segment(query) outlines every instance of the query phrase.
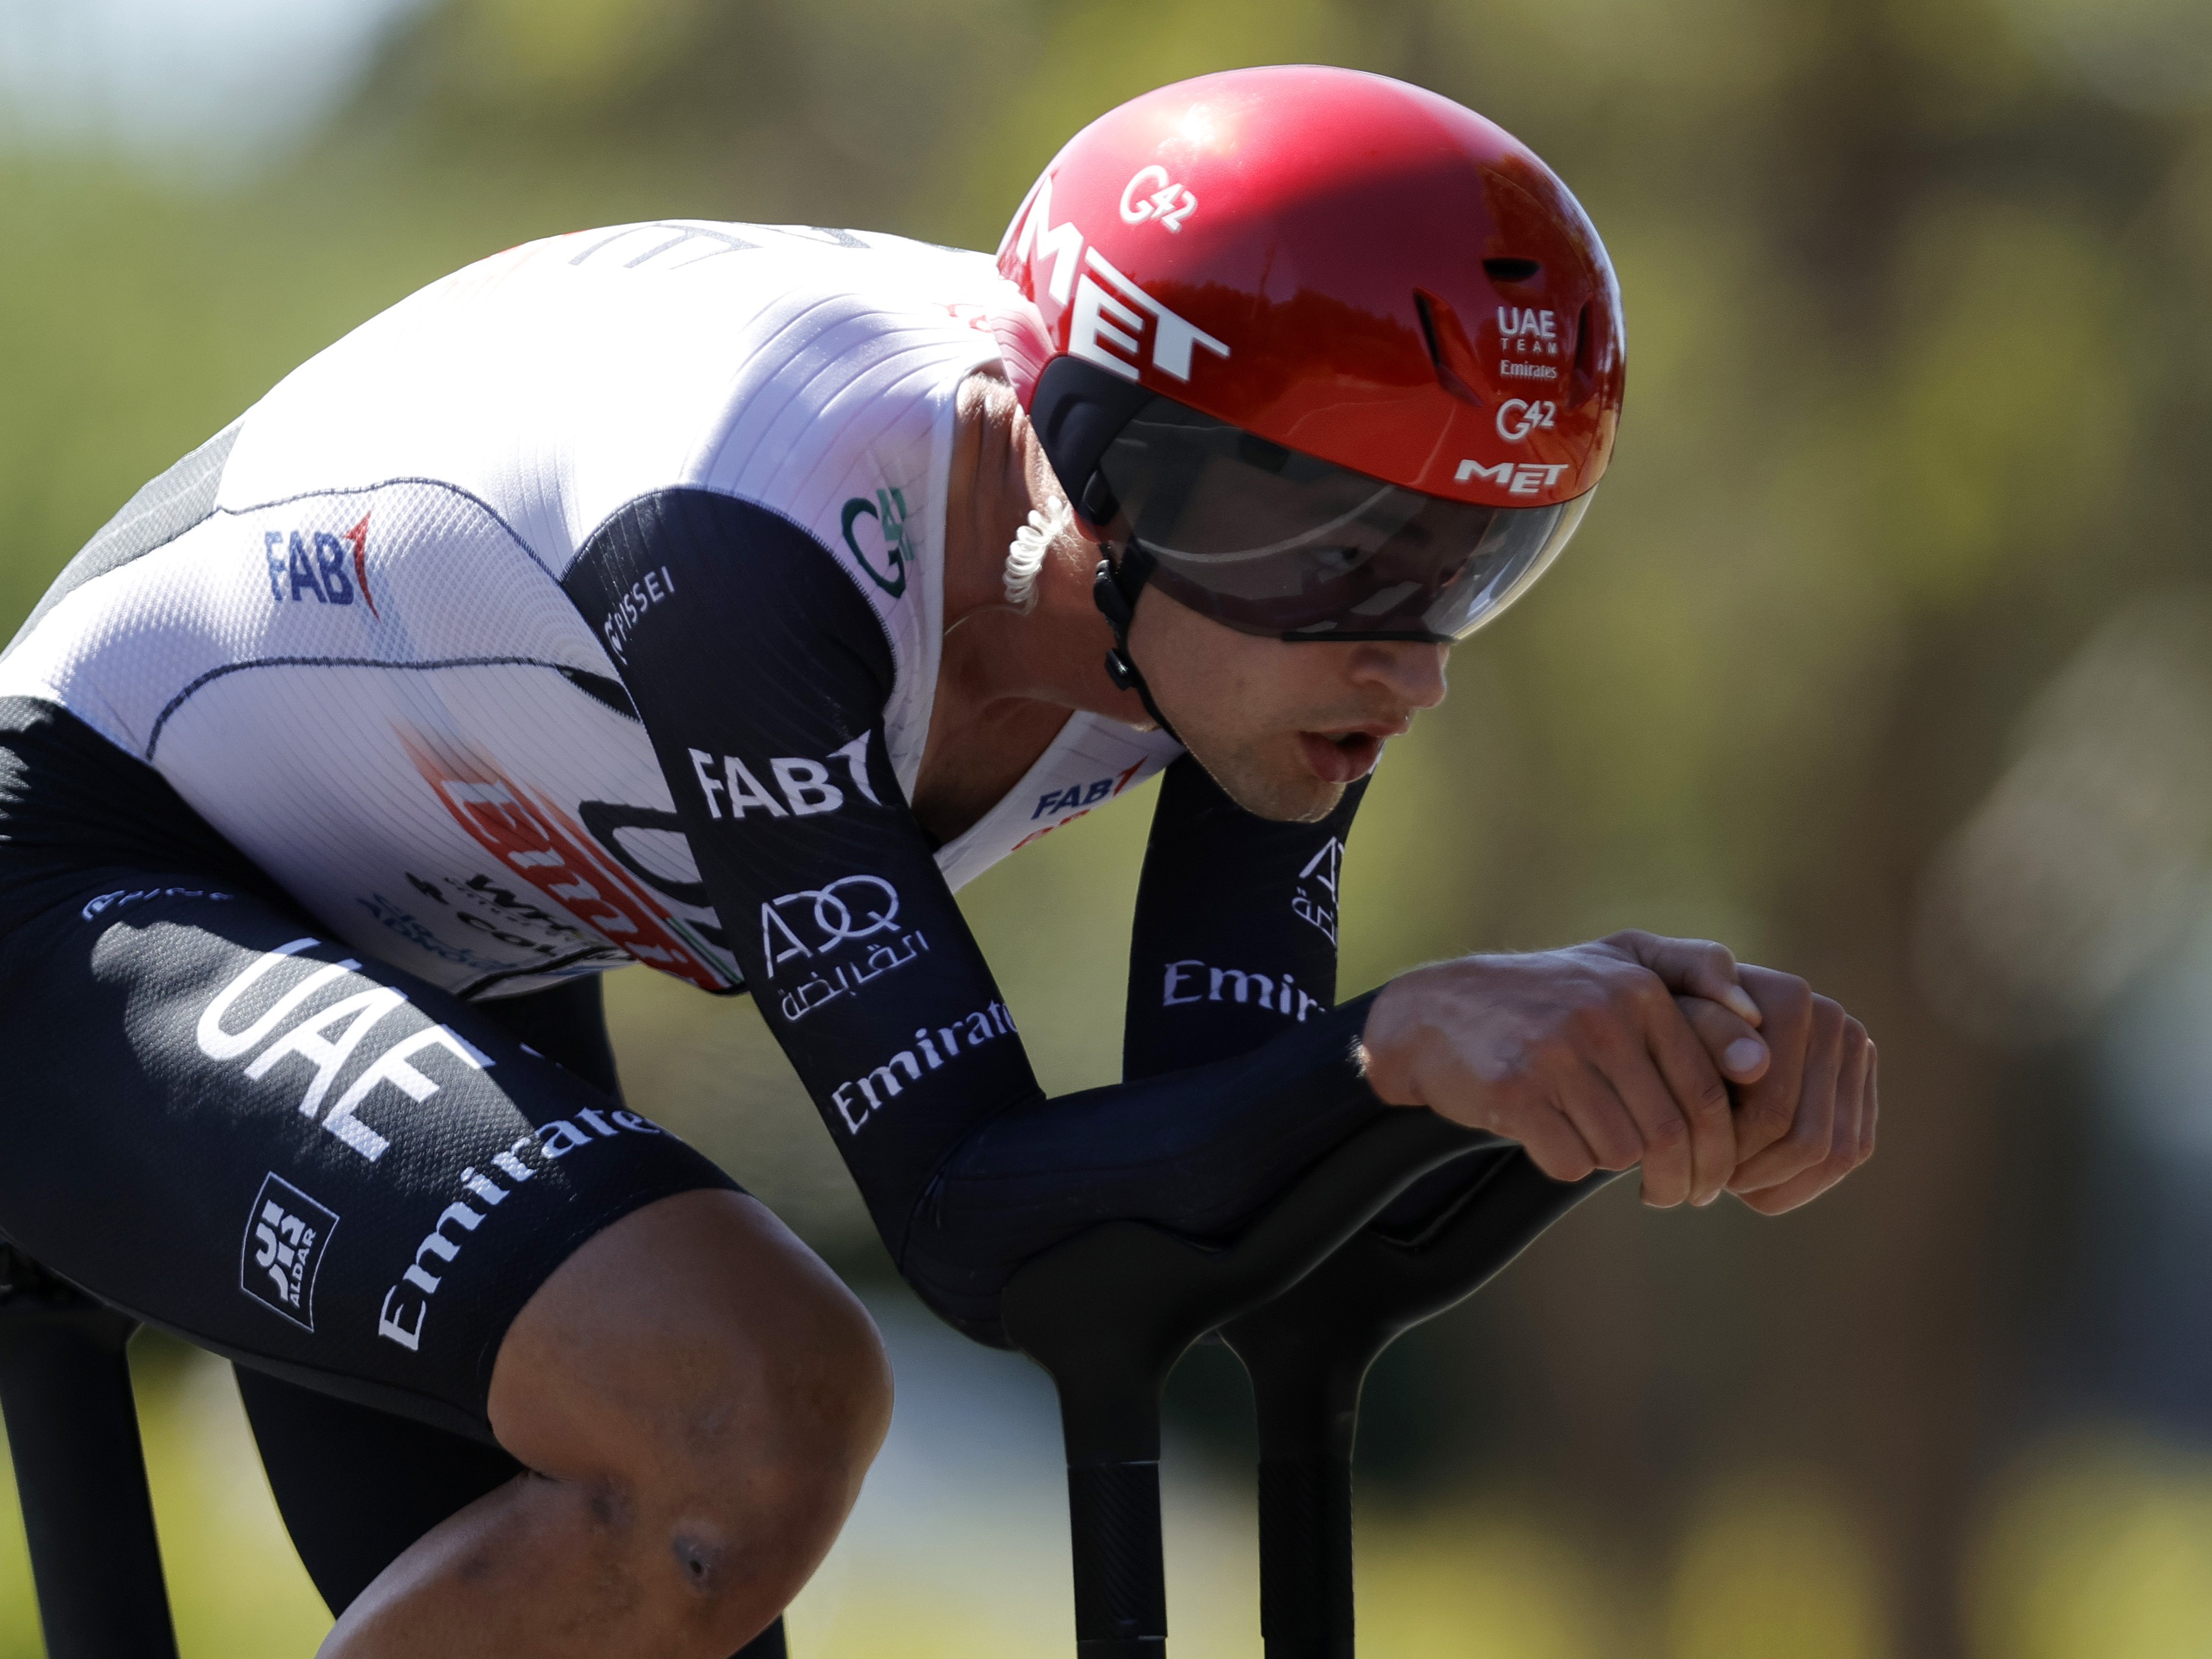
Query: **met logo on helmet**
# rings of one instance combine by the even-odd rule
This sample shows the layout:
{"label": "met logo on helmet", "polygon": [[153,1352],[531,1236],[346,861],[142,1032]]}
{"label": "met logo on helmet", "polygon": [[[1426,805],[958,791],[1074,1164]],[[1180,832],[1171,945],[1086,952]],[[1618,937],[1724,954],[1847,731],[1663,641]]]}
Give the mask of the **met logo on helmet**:
{"label": "met logo on helmet", "polygon": [[1478,477],[1498,484],[1516,495],[1532,495],[1555,484],[1559,476],[1568,470],[1567,465],[1504,462],[1487,466],[1470,459],[1461,461],[1455,475],[1455,482],[1464,483]]}
{"label": "met logo on helmet", "polygon": [[[1038,185],[1014,246],[1014,258],[1030,263],[1032,291],[1048,293],[1059,305],[1070,306],[1068,352],[1128,380],[1138,380],[1147,325],[1151,331],[1151,367],[1178,381],[1190,380],[1194,349],[1202,348],[1226,360],[1231,348],[1158,301],[1091,246],[1072,221],[1057,226],[1051,224],[1051,185],[1048,177]],[[1049,276],[1040,283],[1040,267],[1050,260]]]}

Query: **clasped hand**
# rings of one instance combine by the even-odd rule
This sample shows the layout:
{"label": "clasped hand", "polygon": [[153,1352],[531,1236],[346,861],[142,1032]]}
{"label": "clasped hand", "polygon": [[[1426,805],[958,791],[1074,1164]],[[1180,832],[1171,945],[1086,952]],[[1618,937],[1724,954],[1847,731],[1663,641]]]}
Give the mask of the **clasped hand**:
{"label": "clasped hand", "polygon": [[1468,957],[1419,969],[1389,983],[1375,1003],[1363,1036],[1369,1081],[1386,1103],[1430,1108],[1452,1121],[1517,1141],[1545,1174],[1561,1182],[1641,1164],[1643,1200],[1656,1206],[1709,1204],[1727,1189],[1764,1214],[1778,1214],[1814,1198],[1872,1156],[1877,1121],[1876,1052],[1862,1024],[1796,976],[1738,963],[1723,945],[1629,931],[1565,950]]}

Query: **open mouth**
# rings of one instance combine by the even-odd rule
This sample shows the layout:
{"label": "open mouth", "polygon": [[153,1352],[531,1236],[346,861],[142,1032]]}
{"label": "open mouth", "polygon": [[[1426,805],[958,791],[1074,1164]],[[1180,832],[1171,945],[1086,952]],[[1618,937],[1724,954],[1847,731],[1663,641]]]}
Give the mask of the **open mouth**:
{"label": "open mouth", "polygon": [[1300,733],[1300,741],[1308,766],[1322,781],[1338,785],[1347,784],[1368,775],[1378,762],[1386,739],[1366,730],[1327,734],[1309,732]]}

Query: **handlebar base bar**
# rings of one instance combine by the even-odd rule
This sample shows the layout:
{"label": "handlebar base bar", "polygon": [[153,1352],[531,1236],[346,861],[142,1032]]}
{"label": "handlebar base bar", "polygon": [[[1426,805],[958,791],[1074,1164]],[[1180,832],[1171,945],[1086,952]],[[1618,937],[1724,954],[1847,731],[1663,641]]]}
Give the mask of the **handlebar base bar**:
{"label": "handlebar base bar", "polygon": [[1009,1282],[1000,1304],[1006,1332],[1017,1346],[1053,1376],[1059,1394],[1068,1470],[1078,1647],[1081,1659],[1164,1659],[1167,1631],[1158,1486],[1161,1396],[1168,1372],[1192,1343],[1227,1320],[1278,1296],[1321,1264],[1421,1176],[1494,1140],[1420,1110],[1393,1111],[1362,1130],[1316,1164],[1232,1244],[1212,1249],[1138,1223],[1114,1222],[1095,1227],[1025,1264]]}
{"label": "handlebar base bar", "polygon": [[76,1291],[10,1247],[0,1243],[0,1411],[4,1411],[48,1659],[176,1659],[177,1653],[125,1351],[135,1322]]}
{"label": "handlebar base bar", "polygon": [[1355,1629],[1352,1492],[1353,1449],[1361,1389],[1373,1361],[1403,1332],[1474,1293],[1561,1215],[1613,1176],[1604,1171],[1576,1183],[1552,1182],[1516,1147],[1469,1156],[1431,1178],[1448,1186],[1443,1203],[1409,1231],[1380,1223],[1364,1231],[1282,1296],[1223,1328],[1222,1334],[1252,1377],[1259,1417],[1262,1635],[1267,1659],[1353,1659]]}

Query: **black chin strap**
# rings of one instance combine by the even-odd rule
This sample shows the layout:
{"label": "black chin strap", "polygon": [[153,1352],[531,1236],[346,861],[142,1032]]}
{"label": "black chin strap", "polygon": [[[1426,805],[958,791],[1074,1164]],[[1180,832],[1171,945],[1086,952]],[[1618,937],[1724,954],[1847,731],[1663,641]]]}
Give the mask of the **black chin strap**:
{"label": "black chin strap", "polygon": [[1182,741],[1159,709],[1146,683],[1129,653],[1127,635],[1137,601],[1155,563],[1149,552],[1133,543],[1125,547],[1118,564],[1109,556],[1102,556],[1094,575],[1093,600],[1111,627],[1115,644],[1105,655],[1105,668],[1118,689],[1135,690],[1158,727],[1179,744]]}

